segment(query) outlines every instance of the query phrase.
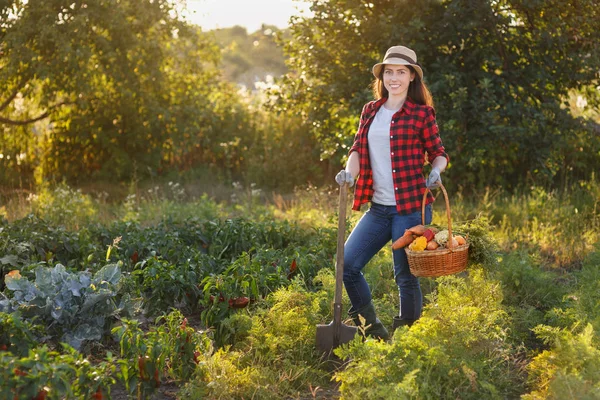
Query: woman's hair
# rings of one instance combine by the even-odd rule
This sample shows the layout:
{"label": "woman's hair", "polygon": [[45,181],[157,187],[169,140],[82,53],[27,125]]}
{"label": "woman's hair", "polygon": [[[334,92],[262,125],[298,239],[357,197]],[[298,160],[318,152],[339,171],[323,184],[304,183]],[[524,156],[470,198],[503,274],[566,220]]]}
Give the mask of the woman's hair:
{"label": "woman's hair", "polygon": [[[434,106],[432,96],[426,84],[421,79],[419,75],[413,67],[407,64],[407,66],[413,75],[414,73],[414,80],[409,84],[408,95],[415,103],[423,105]],[[383,74],[385,68],[381,68],[378,78],[375,78],[371,85],[374,97],[378,100],[385,97],[386,99],[389,95],[389,91],[385,88],[383,81]]]}

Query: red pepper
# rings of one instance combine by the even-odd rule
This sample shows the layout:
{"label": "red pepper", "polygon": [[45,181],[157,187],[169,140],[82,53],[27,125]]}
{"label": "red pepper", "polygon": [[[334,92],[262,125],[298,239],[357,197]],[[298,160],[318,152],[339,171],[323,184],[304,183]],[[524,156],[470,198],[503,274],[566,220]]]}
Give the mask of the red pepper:
{"label": "red pepper", "polygon": [[138,365],[140,373],[140,378],[143,380],[145,380],[144,376],[145,362],[144,357],[140,356],[138,358]]}
{"label": "red pepper", "polygon": [[102,392],[100,388],[98,388],[96,392],[92,395],[92,398],[95,400],[102,400],[103,398]]}
{"label": "red pepper", "polygon": [[287,275],[287,279],[290,280],[297,274],[297,264],[296,259],[293,259],[290,269]]}
{"label": "red pepper", "polygon": [[156,385],[156,387],[160,387],[161,382],[160,381],[159,376],[159,372],[157,368],[154,373],[154,378]]}
{"label": "red pepper", "polygon": [[33,397],[32,400],[45,400],[47,395],[47,392],[44,390],[42,390],[38,392],[37,396]]}
{"label": "red pepper", "polygon": [[239,297],[232,300],[230,300],[230,307],[235,308],[244,308],[248,305],[250,301],[248,297]]}
{"label": "red pepper", "polygon": [[435,236],[435,233],[430,229],[426,229],[423,234],[422,236],[424,236],[427,240],[427,242],[431,241]]}

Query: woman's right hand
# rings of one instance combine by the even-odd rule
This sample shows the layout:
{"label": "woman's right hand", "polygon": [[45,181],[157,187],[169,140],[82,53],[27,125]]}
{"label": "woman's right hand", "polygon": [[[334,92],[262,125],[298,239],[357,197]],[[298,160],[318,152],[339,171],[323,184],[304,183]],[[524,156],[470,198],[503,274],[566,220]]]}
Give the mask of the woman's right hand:
{"label": "woman's right hand", "polygon": [[351,173],[345,170],[341,170],[336,176],[335,179],[337,183],[341,186],[345,183],[347,183],[349,187],[352,187],[354,183],[354,179],[351,174]]}

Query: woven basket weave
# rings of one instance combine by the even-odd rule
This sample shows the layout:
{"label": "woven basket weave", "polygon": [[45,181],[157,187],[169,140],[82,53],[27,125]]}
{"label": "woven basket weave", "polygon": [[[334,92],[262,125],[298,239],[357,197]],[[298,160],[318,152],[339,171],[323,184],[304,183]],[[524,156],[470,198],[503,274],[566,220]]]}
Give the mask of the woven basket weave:
{"label": "woven basket weave", "polygon": [[[466,267],[468,259],[468,253],[469,243],[454,247],[433,250],[415,251],[405,248],[411,273],[415,276],[422,277],[436,277],[453,274],[463,271]],[[447,193],[445,188],[440,181],[439,185],[444,195],[448,222],[448,242],[447,246],[452,246],[452,231],[450,206]],[[424,193],[422,204],[422,223],[425,224],[425,209],[428,190],[427,188]]]}

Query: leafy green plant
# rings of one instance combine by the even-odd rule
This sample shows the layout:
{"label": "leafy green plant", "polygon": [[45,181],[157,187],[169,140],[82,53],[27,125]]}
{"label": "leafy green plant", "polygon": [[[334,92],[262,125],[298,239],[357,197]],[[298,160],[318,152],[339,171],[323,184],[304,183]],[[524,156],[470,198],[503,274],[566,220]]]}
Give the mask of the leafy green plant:
{"label": "leafy green plant", "polygon": [[89,195],[84,195],[80,189],[73,189],[63,182],[52,188],[42,185],[38,193],[33,196],[32,201],[32,208],[35,214],[54,225],[62,225],[68,228],[76,228],[90,222],[98,212],[95,204]]}
{"label": "leafy green plant", "polygon": [[0,379],[2,383],[0,387],[0,397],[7,399],[17,398],[42,400],[47,399],[71,399],[80,398],[102,400],[106,394],[110,399],[110,388],[115,382],[113,375],[115,371],[114,360],[109,352],[105,361],[93,364],[79,352],[68,346],[64,346],[64,354],[51,350],[45,345],[31,349],[26,356],[15,356],[9,353],[0,351]]}
{"label": "leafy green plant", "polygon": [[575,333],[570,330],[541,325],[534,329],[535,333],[552,348],[539,353],[528,366],[529,377],[528,381],[532,391],[521,397],[525,400],[549,399],[592,399],[600,397],[600,350],[597,345],[598,341],[592,326],[588,324],[579,334]]}
{"label": "leafy green plant", "polygon": [[199,363],[193,378],[181,391],[182,396],[191,399],[214,398],[258,398],[273,399],[293,397],[310,386],[327,385],[329,373],[326,369],[314,344],[316,324],[326,320],[322,312],[324,304],[329,304],[327,291],[323,290],[316,292],[308,291],[299,279],[295,279],[289,287],[280,288],[267,297],[263,307],[259,308],[249,319],[240,314],[230,317],[237,319],[234,323],[240,330],[242,340],[235,343],[235,351],[224,347],[212,353],[201,354]]}
{"label": "leafy green plant", "polygon": [[520,342],[526,344],[528,348],[533,349],[542,346],[541,342],[530,330],[539,324],[547,323],[547,313],[562,305],[564,296],[569,292],[569,278],[552,270],[544,270],[539,261],[525,252],[521,251],[501,255],[492,275],[502,283],[504,296],[504,302],[512,316],[512,327],[510,334],[516,344]]}
{"label": "leafy green plant", "polygon": [[299,244],[306,240],[311,236],[296,225],[287,221],[271,221],[255,222],[242,218],[234,218],[221,221],[207,221],[204,225],[204,231],[209,241],[209,254],[215,258],[231,260],[255,247],[264,246],[279,249],[284,249],[293,244]]}
{"label": "leafy green plant", "polygon": [[205,332],[197,331],[188,324],[188,320],[178,310],[174,310],[167,314],[156,319],[158,325],[156,330],[161,337],[166,350],[167,356],[166,364],[168,375],[173,379],[184,382],[188,380],[195,370],[199,362],[200,354],[212,351],[212,344]]}
{"label": "leafy green plant", "polygon": [[457,223],[452,232],[461,233],[469,241],[469,262],[471,263],[489,266],[495,265],[497,261],[497,257],[499,249],[497,244],[492,237],[493,226],[490,223],[489,219],[485,216],[480,214],[476,217],[461,223]]}
{"label": "leafy green plant", "polygon": [[192,309],[196,309],[196,301],[200,292],[198,286],[202,272],[200,269],[201,265],[189,262],[174,264],[166,260],[155,257],[151,257],[136,264],[135,268],[131,275],[133,279],[139,282],[139,287],[143,296],[144,311],[149,315],[156,316],[166,311],[171,307],[177,306]]}
{"label": "leafy green plant", "polygon": [[340,389],[343,397],[372,399],[393,397],[398,398],[460,398],[471,399],[513,397],[519,393],[521,377],[515,361],[515,351],[507,340],[507,328],[511,321],[502,305],[502,291],[498,282],[487,280],[481,269],[471,269],[467,278],[451,276],[441,278],[436,292],[432,293],[422,316],[410,329],[403,327],[396,331],[391,342],[387,343],[370,339],[364,342],[358,339],[335,351],[340,358],[350,360],[346,368],[335,373],[335,379],[341,383]]}
{"label": "leafy green plant", "polygon": [[197,332],[187,324],[187,321],[179,311],[174,311],[169,314],[158,318],[156,327],[146,332],[142,331],[139,321],[123,319],[121,326],[114,328],[113,332],[119,341],[122,358],[119,362],[120,367],[117,375],[124,384],[130,394],[135,394],[139,398],[146,398],[153,393],[160,387],[162,378],[166,373],[173,379],[184,381],[190,377],[195,369],[201,354],[213,352],[211,342],[203,332]]}
{"label": "leafy green plant", "polygon": [[0,312],[0,351],[6,351],[18,356],[23,357],[27,355],[30,349],[36,346],[39,339],[44,336],[44,329],[42,325],[36,325],[31,321],[23,320],[18,312],[10,313]]}
{"label": "leafy green plant", "polygon": [[582,327],[591,324],[595,332],[600,332],[600,271],[598,267],[600,264],[600,252],[597,247],[596,251],[589,254],[584,261],[582,269],[568,275],[571,279],[570,285],[564,288],[566,292],[562,298],[560,303],[546,313],[544,321],[539,323],[558,328],[573,330],[574,333],[579,333]]}
{"label": "leafy green plant", "polygon": [[13,297],[9,298],[0,293],[0,311],[7,312],[19,311],[27,318],[37,317],[39,321],[48,324],[48,332],[53,338],[62,340],[78,350],[87,341],[100,340],[117,317],[128,315],[131,311],[129,295],[118,296],[118,285],[122,274],[117,264],[109,264],[92,276],[89,272],[69,273],[61,263],[52,268],[40,266],[35,269],[35,280],[31,281],[23,277],[5,277],[7,289],[13,292]]}
{"label": "leafy green plant", "polygon": [[121,326],[113,328],[112,332],[116,335],[120,345],[120,352],[119,369],[117,373],[118,378],[124,383],[125,387],[130,394],[135,394],[139,400],[149,397],[161,384],[161,378],[165,365],[165,361],[166,355],[164,347],[156,333],[152,332],[146,334],[141,330],[139,321],[123,319]]}
{"label": "leafy green plant", "polygon": [[216,343],[225,343],[219,336],[219,323],[230,315],[237,308],[243,308],[251,301],[255,301],[266,297],[280,288],[288,285],[293,277],[299,275],[310,282],[320,264],[324,264],[322,260],[316,261],[316,257],[306,255],[293,248],[283,249],[276,249],[261,247],[243,253],[223,271],[218,273],[212,273],[204,278],[200,285],[203,292],[201,303],[205,308],[202,312],[202,321],[209,327],[216,326]]}
{"label": "leafy green plant", "polygon": [[24,266],[40,262],[53,262],[57,261],[68,267],[79,268],[80,262],[94,247],[90,242],[84,230],[79,232],[73,232],[60,225],[55,225],[32,214],[10,224],[5,221],[0,221],[0,253],[5,255],[0,260],[0,268],[7,272],[11,269],[20,269]]}

